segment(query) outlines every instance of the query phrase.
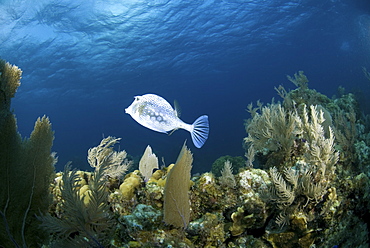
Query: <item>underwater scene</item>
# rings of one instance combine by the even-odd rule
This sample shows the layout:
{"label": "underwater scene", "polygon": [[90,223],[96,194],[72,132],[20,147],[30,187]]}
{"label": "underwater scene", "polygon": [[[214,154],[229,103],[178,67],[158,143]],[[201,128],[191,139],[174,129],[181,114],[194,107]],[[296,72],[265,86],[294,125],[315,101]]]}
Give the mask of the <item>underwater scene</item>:
{"label": "underwater scene", "polygon": [[185,1],[167,0],[114,0],[110,1],[52,0],[0,0],[0,248],[51,247],[147,248],[154,247],[234,248],[241,247],[282,248],[316,248],[369,247],[370,201],[370,20],[370,2],[366,0],[285,0],[266,1],[220,0]]}

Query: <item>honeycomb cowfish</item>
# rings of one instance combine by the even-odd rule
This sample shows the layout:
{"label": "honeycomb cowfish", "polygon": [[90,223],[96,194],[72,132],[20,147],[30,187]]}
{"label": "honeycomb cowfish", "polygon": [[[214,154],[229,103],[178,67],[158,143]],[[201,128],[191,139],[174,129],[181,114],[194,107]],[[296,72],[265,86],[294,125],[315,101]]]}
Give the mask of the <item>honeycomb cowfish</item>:
{"label": "honeycomb cowfish", "polygon": [[168,133],[170,131],[174,131],[178,129],[184,129],[190,132],[195,147],[200,148],[203,146],[208,137],[209,131],[208,115],[203,115],[198,118],[191,124],[187,124],[180,119],[178,111],[171,106],[164,98],[154,94],[146,94],[141,96],[135,96],[132,104],[124,110],[128,114],[136,121],[140,124],[152,130],[164,133]]}

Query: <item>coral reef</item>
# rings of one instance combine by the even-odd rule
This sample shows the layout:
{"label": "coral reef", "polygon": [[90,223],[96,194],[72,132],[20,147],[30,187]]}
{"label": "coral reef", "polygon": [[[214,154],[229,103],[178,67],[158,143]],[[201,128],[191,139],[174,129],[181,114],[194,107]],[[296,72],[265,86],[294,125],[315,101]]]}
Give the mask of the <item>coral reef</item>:
{"label": "coral reef", "polygon": [[[71,170],[71,166],[67,164],[59,182],[55,184],[53,189],[55,202],[53,208],[57,210],[53,215],[49,214],[38,217],[42,222],[42,227],[53,235],[51,242],[51,246],[60,246],[67,247],[72,245],[76,246],[105,247],[110,243],[104,238],[109,235],[116,220],[112,218],[112,213],[107,203],[109,194],[108,187],[109,178],[119,178],[127,169],[130,164],[126,159],[126,151],[115,152],[113,147],[120,139],[109,136],[101,141],[99,145],[88,150],[88,155],[87,159],[94,171],[87,176],[83,172],[79,172],[75,169]],[[134,189],[132,185],[121,187],[125,182],[120,186],[123,197],[130,197]],[[121,188],[128,188],[127,192]]]}
{"label": "coral reef", "polygon": [[[0,245],[6,247],[41,247],[97,247],[286,247],[368,247],[369,240],[370,178],[369,166],[370,136],[370,117],[361,115],[354,95],[342,93],[338,98],[331,99],[309,88],[308,79],[301,71],[287,78],[298,88],[287,92],[281,85],[276,90],[283,100],[265,105],[257,101],[257,107],[247,106],[251,117],[245,124],[248,135],[244,138],[247,161],[242,157],[222,156],[213,163],[211,172],[191,176],[193,155],[184,143],[176,163],[158,168],[158,159],[148,145],[141,159],[139,169],[126,174],[127,170],[131,164],[125,151],[115,151],[114,146],[121,139],[108,136],[99,145],[88,150],[87,158],[93,172],[73,170],[68,163],[63,171],[55,174],[54,181],[50,182],[55,158],[50,152],[53,136],[47,117],[39,118],[30,139],[22,140],[16,130],[15,119],[9,108],[10,100],[19,84],[20,72],[8,65],[11,74],[1,73],[0,90],[1,111],[0,130],[0,158],[2,169],[0,212],[3,222],[0,228]],[[13,216],[9,208],[16,208],[22,215]],[[4,81],[11,82],[11,86],[3,86]],[[16,174],[20,169],[28,174]],[[14,80],[4,79],[13,74]],[[29,233],[35,234],[31,240]],[[19,161],[19,155],[25,156]],[[37,165],[28,161],[37,161]],[[24,162],[28,167],[22,168]]]}
{"label": "coral reef", "polygon": [[219,179],[221,186],[235,188],[236,186],[235,176],[233,175],[233,171],[232,164],[230,161],[226,161],[224,165],[224,167],[221,171],[221,175]]}
{"label": "coral reef", "polygon": [[[106,170],[107,162],[96,167],[87,185],[81,186],[80,181],[81,180],[76,170],[72,170],[69,164],[65,166],[62,178],[62,183],[60,189],[59,201],[56,203],[61,211],[57,214],[59,216],[45,215],[38,217],[42,222],[42,227],[54,236],[51,240],[51,246],[62,247],[66,247],[77,246],[82,247],[86,246],[91,247],[102,247],[106,241],[104,238],[109,234],[104,233],[112,230],[109,226],[113,225],[113,221],[109,213],[109,207],[106,203],[108,198],[108,192],[106,189],[104,178],[104,170]],[[80,191],[86,186],[88,186],[88,194],[84,194]]]}
{"label": "coral reef", "polygon": [[234,157],[227,155],[220,157],[213,162],[211,171],[212,171],[213,174],[218,177],[222,175],[221,174],[222,169],[224,169],[225,162],[228,161],[233,165],[233,172],[236,173],[237,173],[239,169],[245,167],[245,160],[242,156],[238,156]]}
{"label": "coral reef", "polygon": [[[282,87],[277,88],[278,93],[284,99],[283,103],[273,103],[264,107],[259,102],[257,109],[250,105],[248,109],[253,117],[245,123],[248,136],[245,140],[247,147],[253,147],[262,167],[268,170],[272,183],[267,191],[262,192],[263,199],[271,207],[272,220],[267,224],[265,233],[263,237],[275,247],[309,247],[313,245],[321,247],[328,247],[348,243],[343,240],[339,240],[331,230],[338,232],[345,232],[346,228],[332,227],[339,224],[345,226],[353,221],[358,224],[361,235],[354,243],[358,242],[356,246],[366,246],[369,238],[364,234],[367,229],[364,221],[367,210],[363,206],[358,212],[362,215],[347,212],[343,218],[339,218],[340,214],[355,207],[345,201],[354,194],[350,192],[357,187],[350,183],[351,178],[361,178],[362,183],[367,184],[364,174],[357,175],[359,162],[366,160],[366,152],[367,146],[365,142],[358,141],[358,130],[356,126],[357,104],[352,94],[343,94],[340,98],[330,99],[323,95],[308,88],[308,79],[301,71],[292,77],[287,78],[299,88],[288,92]],[[362,206],[367,205],[367,199],[362,199]],[[329,230],[325,234],[319,233],[321,229]],[[356,149],[366,151],[359,152],[356,160]],[[289,130],[281,137],[279,132]]]}
{"label": "coral reef", "polygon": [[[191,152],[184,146],[176,163],[155,171],[145,168],[128,173],[121,183],[111,183],[110,177],[104,177],[106,189],[109,195],[104,203],[110,207],[105,210],[115,223],[99,234],[107,247],[324,247],[348,246],[367,247],[369,242],[367,220],[369,216],[370,201],[368,165],[369,161],[370,127],[365,120],[359,121],[356,102],[352,94],[342,94],[340,98],[330,99],[314,90],[308,88],[308,80],[302,71],[288,78],[299,88],[288,92],[280,86],[278,91],[285,101],[281,103],[272,103],[265,106],[259,102],[255,108],[250,104],[248,108],[252,118],[246,121],[248,136],[245,140],[247,163],[243,157],[224,156],[215,161],[210,172],[190,177],[192,158]],[[80,196],[74,200],[86,205],[91,201],[84,202],[90,195],[89,181],[93,178],[93,173],[79,172],[81,180],[79,191]],[[58,211],[56,206],[50,210],[52,215],[63,216],[63,211]],[[59,194],[54,193],[55,202],[60,202]],[[91,240],[88,235],[80,231],[85,240]],[[57,187],[55,183],[51,192],[58,192]],[[255,162],[259,168],[253,168]]]}

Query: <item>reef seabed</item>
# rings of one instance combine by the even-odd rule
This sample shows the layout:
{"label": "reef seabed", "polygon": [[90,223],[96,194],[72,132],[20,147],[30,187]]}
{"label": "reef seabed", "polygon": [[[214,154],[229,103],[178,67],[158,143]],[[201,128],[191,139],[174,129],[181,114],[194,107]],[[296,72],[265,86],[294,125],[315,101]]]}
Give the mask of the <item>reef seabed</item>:
{"label": "reef seabed", "polygon": [[[139,170],[135,170],[125,151],[114,151],[114,145],[120,140],[110,136],[102,140],[99,146],[88,150],[88,161],[94,171],[79,171],[66,164],[64,171],[55,174],[50,170],[43,180],[45,187],[41,188],[45,199],[39,207],[42,211],[36,211],[32,197],[37,188],[35,171],[28,176],[32,186],[30,195],[19,199],[29,199],[20,207],[27,210],[17,226],[19,232],[16,236],[7,221],[12,217],[7,210],[13,195],[22,195],[9,191],[10,185],[0,191],[3,196],[0,212],[3,222],[1,234],[7,245],[34,244],[45,247],[233,247],[303,247],[369,247],[370,169],[370,118],[361,114],[353,94],[344,94],[332,99],[308,88],[308,78],[301,71],[288,79],[298,88],[287,92],[281,85],[277,90],[284,101],[265,105],[259,102],[255,108],[251,103],[247,108],[252,117],[246,121],[245,125],[248,136],[244,139],[247,159],[243,167],[242,157],[221,156],[215,162],[211,172],[191,177],[190,172],[193,159],[191,152],[184,144],[176,163],[158,169],[158,160],[148,147]],[[9,109],[10,100],[19,84],[20,76],[7,80],[1,70],[0,91],[4,94],[2,113],[15,119]],[[45,168],[52,168],[55,159],[50,150],[53,135],[49,121],[44,118],[47,125],[49,144],[43,153]],[[1,163],[2,168],[7,171],[5,183],[10,183],[12,157]],[[16,125],[14,121],[9,124],[3,123],[1,128],[11,128],[17,141],[21,142],[20,136],[16,131]],[[50,177],[54,178],[49,188],[52,202],[46,198]],[[13,82],[14,88],[4,86],[6,82]],[[41,231],[42,235],[31,235]],[[35,145],[43,143],[38,139]]]}
{"label": "reef seabed", "polygon": [[[244,140],[248,160],[244,166],[233,172],[232,156],[223,156],[223,169],[219,159],[210,172],[192,177],[187,185],[190,204],[190,216],[186,217],[181,214],[181,206],[175,205],[175,211],[184,221],[182,227],[176,227],[163,221],[163,210],[166,180],[170,180],[168,175],[174,165],[158,169],[147,179],[137,170],[131,172],[121,179],[106,178],[109,182],[107,204],[114,223],[111,227],[114,234],[105,240],[105,246],[118,247],[305,247],[368,247],[368,222],[370,202],[369,185],[369,159],[367,155],[370,142],[369,136],[366,130],[370,130],[364,120],[355,118],[359,116],[357,103],[352,94],[343,94],[339,98],[331,99],[313,90],[307,88],[307,79],[301,71],[289,80],[296,81],[297,89],[289,92],[279,89],[284,101],[263,106],[259,103],[257,108],[249,107],[252,118],[246,121],[246,129],[249,136]],[[86,172],[81,172],[81,188],[89,184]],[[58,194],[54,193],[54,210],[58,209]],[[52,192],[60,192],[57,183],[52,186]],[[52,215],[63,216],[63,209],[61,212],[51,211]],[[252,168],[257,160],[258,168]]]}

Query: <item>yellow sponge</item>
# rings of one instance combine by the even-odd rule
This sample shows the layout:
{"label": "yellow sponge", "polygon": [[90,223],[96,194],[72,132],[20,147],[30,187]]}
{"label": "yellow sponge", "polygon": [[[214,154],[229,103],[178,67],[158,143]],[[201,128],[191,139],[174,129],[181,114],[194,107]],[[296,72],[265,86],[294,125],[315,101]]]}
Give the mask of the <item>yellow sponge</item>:
{"label": "yellow sponge", "polygon": [[131,199],[134,195],[135,189],[136,189],[140,186],[142,179],[134,172],[133,172],[128,175],[128,176],[120,186],[119,188],[124,198],[129,199]]}

